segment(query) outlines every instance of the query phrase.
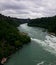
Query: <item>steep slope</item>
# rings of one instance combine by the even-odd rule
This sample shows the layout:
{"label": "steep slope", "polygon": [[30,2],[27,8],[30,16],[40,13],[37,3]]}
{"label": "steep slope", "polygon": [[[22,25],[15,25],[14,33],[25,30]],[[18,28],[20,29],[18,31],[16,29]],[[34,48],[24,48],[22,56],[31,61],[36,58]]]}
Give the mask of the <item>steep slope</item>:
{"label": "steep slope", "polygon": [[15,21],[13,17],[13,20],[10,16],[10,18],[2,15],[0,15],[0,59],[2,59],[4,57],[8,57],[9,56],[13,53],[18,49],[21,47],[22,47],[23,44],[26,44],[30,42],[30,37],[24,33],[20,32],[16,27],[21,24],[19,22],[18,23],[16,19]]}

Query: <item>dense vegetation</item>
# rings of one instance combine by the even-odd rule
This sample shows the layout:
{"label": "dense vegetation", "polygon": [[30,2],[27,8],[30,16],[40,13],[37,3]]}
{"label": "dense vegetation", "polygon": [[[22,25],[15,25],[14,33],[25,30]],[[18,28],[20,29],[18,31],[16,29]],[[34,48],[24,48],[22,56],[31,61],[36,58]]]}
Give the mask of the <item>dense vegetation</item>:
{"label": "dense vegetation", "polygon": [[9,56],[14,52],[21,47],[22,47],[23,44],[26,44],[30,42],[30,37],[24,33],[20,32],[16,27],[20,25],[20,23],[18,19],[5,16],[0,14],[0,59],[2,59],[4,57],[8,57]]}
{"label": "dense vegetation", "polygon": [[50,17],[40,18],[30,20],[30,22],[28,24],[29,26],[40,27],[47,29],[49,32],[52,32],[56,34],[56,16],[52,16],[54,17]]}

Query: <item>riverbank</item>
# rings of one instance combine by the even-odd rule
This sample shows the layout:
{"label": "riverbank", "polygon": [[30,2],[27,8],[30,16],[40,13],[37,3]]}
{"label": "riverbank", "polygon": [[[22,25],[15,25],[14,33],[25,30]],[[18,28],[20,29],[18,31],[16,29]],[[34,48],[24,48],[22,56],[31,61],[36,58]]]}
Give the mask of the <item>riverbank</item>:
{"label": "riverbank", "polygon": [[[16,28],[20,25],[19,20],[17,21],[17,19],[15,20],[15,18],[7,17],[6,16],[0,15],[0,63],[4,64],[7,60],[8,57],[9,57],[11,54],[15,53],[18,50],[23,47],[24,44],[28,44],[31,40],[30,37],[26,34],[19,31],[19,29]],[[17,22],[16,24],[15,22]],[[15,20],[15,21],[14,20]]]}
{"label": "riverbank", "polygon": [[[7,51],[10,53],[8,55],[1,58],[0,60],[0,64],[3,65],[7,62],[11,55],[14,54],[14,53],[22,48],[24,44],[22,45],[18,47],[13,47],[16,48],[11,51]],[[30,41],[28,43],[24,43],[27,44],[30,42]]]}
{"label": "riverbank", "polygon": [[54,17],[45,17],[41,18],[31,19],[29,23],[28,22],[28,26],[34,27],[38,27],[43,28],[48,30],[48,32],[50,32],[53,36],[55,34],[56,36],[56,16],[52,16]]}
{"label": "riverbank", "polygon": [[[24,47],[19,51],[18,51],[10,57],[7,63],[4,64],[7,65],[36,65],[41,63],[44,62],[43,65],[56,65],[56,48],[55,45],[56,47],[56,43],[52,41],[54,41],[55,40],[56,42],[55,38],[54,40],[55,36],[54,38],[52,34],[50,37],[46,30],[45,32],[41,31],[44,30],[42,28],[38,28],[37,26],[37,28],[33,27],[30,27],[25,24],[21,24],[23,25],[19,25],[21,26],[17,28],[22,32],[28,33],[28,34],[31,38],[32,39],[30,43],[31,44],[24,45]],[[53,48],[54,46],[55,48]],[[26,59],[26,60],[25,61],[25,59]]]}
{"label": "riverbank", "polygon": [[28,26],[33,27],[35,27],[42,28],[44,33],[45,32],[47,31],[47,33],[51,35],[56,36],[56,32],[51,31],[43,27],[39,26],[35,26],[34,24],[32,25],[28,23]]}

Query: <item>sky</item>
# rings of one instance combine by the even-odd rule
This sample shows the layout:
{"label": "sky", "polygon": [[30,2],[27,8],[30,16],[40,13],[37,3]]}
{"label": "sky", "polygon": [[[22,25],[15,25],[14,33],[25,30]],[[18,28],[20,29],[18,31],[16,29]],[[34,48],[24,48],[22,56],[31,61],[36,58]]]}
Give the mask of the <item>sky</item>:
{"label": "sky", "polygon": [[0,0],[0,13],[2,13],[4,15],[13,17],[22,18],[34,18],[47,17],[56,15],[56,0]]}

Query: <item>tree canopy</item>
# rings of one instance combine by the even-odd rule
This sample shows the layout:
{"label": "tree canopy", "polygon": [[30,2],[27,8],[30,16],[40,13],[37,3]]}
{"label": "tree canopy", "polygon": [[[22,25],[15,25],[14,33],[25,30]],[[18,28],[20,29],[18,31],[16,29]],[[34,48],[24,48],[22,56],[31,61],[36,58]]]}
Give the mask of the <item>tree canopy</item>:
{"label": "tree canopy", "polygon": [[25,35],[17,29],[17,26],[21,25],[20,24],[19,20],[15,18],[8,17],[0,14],[0,59],[3,57],[7,57],[13,53],[13,51],[14,53],[16,49],[22,47],[23,44],[26,44],[30,42],[30,37],[29,36],[25,34]]}
{"label": "tree canopy", "polygon": [[29,26],[40,27],[47,29],[48,29],[49,32],[54,32],[56,35],[56,16],[52,16],[54,17],[47,17],[34,19],[31,19],[29,23],[28,24]]}

